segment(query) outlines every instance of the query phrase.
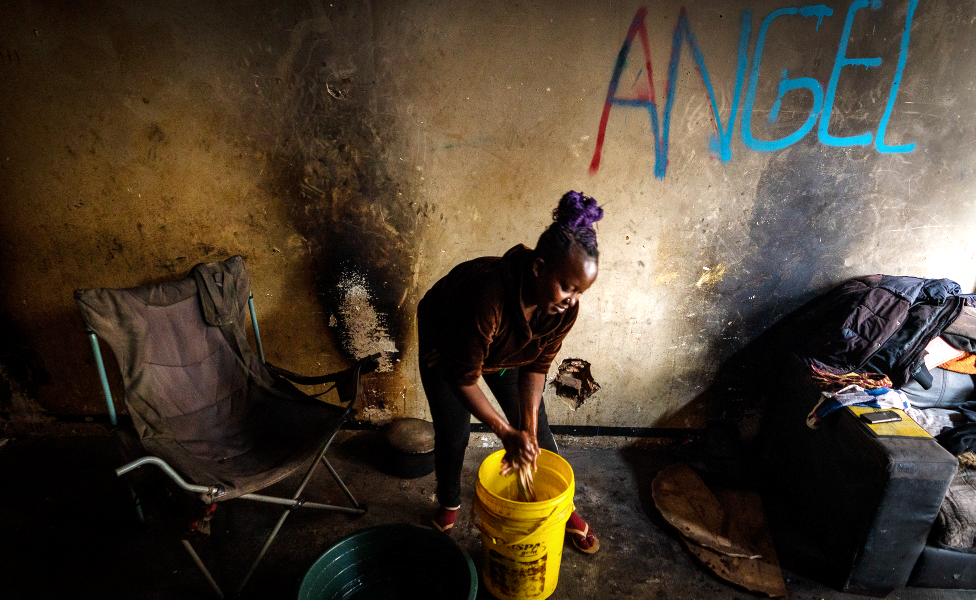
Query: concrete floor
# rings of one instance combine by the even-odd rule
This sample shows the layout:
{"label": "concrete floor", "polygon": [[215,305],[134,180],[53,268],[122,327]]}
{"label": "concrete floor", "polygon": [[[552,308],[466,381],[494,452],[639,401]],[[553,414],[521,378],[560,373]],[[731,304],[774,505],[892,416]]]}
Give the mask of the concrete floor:
{"label": "concrete floor", "polygon": [[[213,594],[169,527],[160,522],[140,527],[129,506],[128,489],[111,471],[121,463],[112,437],[69,436],[57,437],[0,438],[0,598],[211,599]],[[657,471],[667,464],[669,453],[663,448],[596,438],[564,439],[562,454],[573,465],[577,481],[576,505],[601,539],[602,548],[596,555],[582,555],[567,543],[554,600],[606,598],[733,600],[759,597],[725,583],[699,565],[656,511],[650,496],[650,483]],[[358,529],[390,522],[426,523],[433,510],[434,476],[405,480],[384,473],[382,447],[378,432],[346,432],[331,451],[332,461],[355,495],[371,507],[362,518],[308,511],[295,511],[241,597],[246,598],[295,598],[304,573],[327,547]],[[268,505],[239,502],[221,505],[213,521],[213,535],[197,546],[219,582],[230,591],[258,549],[257,535],[271,529],[279,511]],[[841,593],[786,571],[789,598],[797,600],[837,600],[860,597]],[[467,501],[453,537],[479,564],[480,535],[470,522]],[[900,600],[969,600],[975,592],[897,589],[889,598]],[[468,450],[463,483],[473,493],[476,468],[492,447],[473,447]],[[309,493],[338,502],[345,500],[324,471],[312,481]],[[491,443],[489,436],[475,434],[472,446]],[[492,598],[483,588],[478,598]]]}

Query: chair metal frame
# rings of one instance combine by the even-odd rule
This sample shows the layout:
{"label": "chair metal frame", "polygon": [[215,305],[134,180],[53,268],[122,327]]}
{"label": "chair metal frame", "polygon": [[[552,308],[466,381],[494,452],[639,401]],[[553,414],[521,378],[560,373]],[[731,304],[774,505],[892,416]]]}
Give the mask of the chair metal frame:
{"label": "chair metal frame", "polygon": [[[236,589],[235,596],[239,595],[248,582],[293,509],[301,507],[332,511],[361,516],[367,512],[366,505],[358,502],[325,455],[337,432],[338,428],[321,446],[293,496],[287,498],[251,493],[243,494],[237,497],[242,499],[287,506]],[[161,458],[149,455],[132,461],[116,469],[116,474],[120,477],[142,466],[153,465],[160,469],[182,489],[197,494],[204,503],[211,504],[219,500],[224,491],[221,485],[201,485],[187,482],[180,474]],[[351,503],[352,507],[306,501],[302,495],[320,462],[324,465]],[[314,377],[300,376],[265,362],[265,357],[253,301],[253,293],[249,293],[248,304],[255,341],[260,359],[272,373],[300,384],[310,385],[337,381],[337,374]],[[97,334],[89,328],[86,332],[90,340],[103,393],[107,404],[109,420],[113,428],[118,426],[118,420]],[[374,354],[359,360],[353,368],[355,379],[355,394],[347,404],[343,419],[347,419],[351,415],[353,403],[362,395],[361,375],[375,368],[380,354]],[[189,540],[183,539],[182,544],[219,598],[224,598],[224,593]],[[132,489],[139,520],[144,520],[138,497]]]}

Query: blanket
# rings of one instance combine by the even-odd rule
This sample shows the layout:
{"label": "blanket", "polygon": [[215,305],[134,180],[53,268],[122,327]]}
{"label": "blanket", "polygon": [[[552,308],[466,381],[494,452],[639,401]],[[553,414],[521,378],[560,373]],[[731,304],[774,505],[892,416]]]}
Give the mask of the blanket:
{"label": "blanket", "polygon": [[976,510],[976,454],[967,451],[959,456],[960,467],[953,479],[934,525],[934,537],[939,545],[948,549],[972,553],[976,551]]}

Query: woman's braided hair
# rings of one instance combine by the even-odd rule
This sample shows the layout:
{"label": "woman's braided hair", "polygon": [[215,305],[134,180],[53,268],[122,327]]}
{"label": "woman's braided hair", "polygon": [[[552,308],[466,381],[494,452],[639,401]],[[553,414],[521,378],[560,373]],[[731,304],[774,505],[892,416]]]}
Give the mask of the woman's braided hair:
{"label": "woman's braided hair", "polygon": [[578,245],[588,256],[596,260],[598,256],[596,233],[593,224],[603,218],[603,209],[598,206],[595,199],[575,191],[570,191],[563,195],[553,213],[554,222],[540,236],[536,249],[543,257],[555,259],[565,257],[574,245]]}

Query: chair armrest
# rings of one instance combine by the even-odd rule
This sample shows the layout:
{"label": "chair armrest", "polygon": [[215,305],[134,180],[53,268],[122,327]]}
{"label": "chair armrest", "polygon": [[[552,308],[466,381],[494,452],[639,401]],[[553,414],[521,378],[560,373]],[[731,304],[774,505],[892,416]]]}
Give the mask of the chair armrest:
{"label": "chair armrest", "polygon": [[330,374],[318,376],[305,376],[294,373],[266,362],[265,365],[272,374],[298,384],[305,385],[313,385],[334,382],[341,402],[352,402],[362,394],[361,381],[361,375],[371,372],[377,368],[381,353],[376,353],[358,360],[348,369]]}
{"label": "chair armrest", "polygon": [[[849,409],[839,410],[829,416],[816,431],[804,425],[805,412],[815,404],[793,398],[790,409],[777,411],[781,420],[765,425],[771,450],[778,453],[775,466],[779,481],[773,485],[772,496],[789,507],[790,518],[804,537],[809,558],[818,554],[821,579],[843,591],[880,594],[905,585],[920,554],[958,464],[956,459],[931,438],[878,436]],[[803,392],[809,401],[810,387]]]}

